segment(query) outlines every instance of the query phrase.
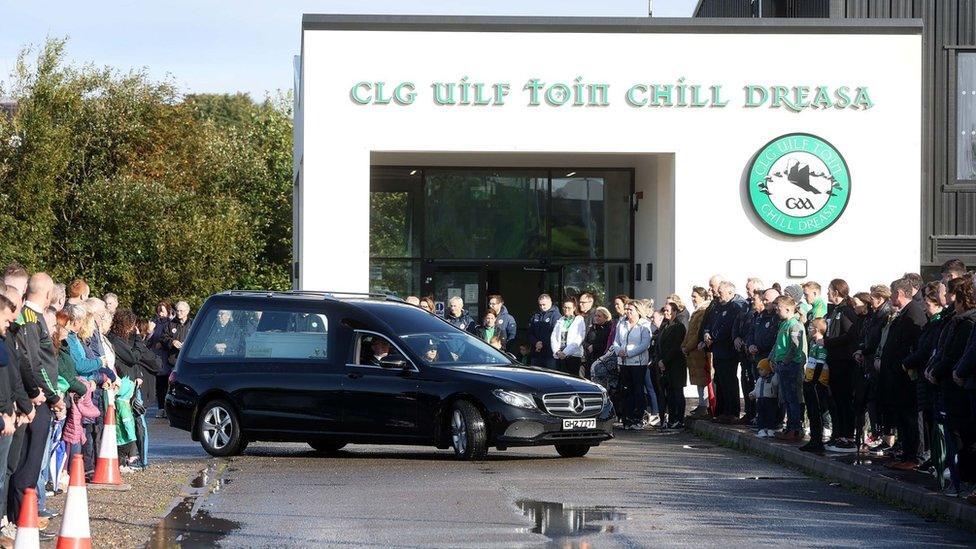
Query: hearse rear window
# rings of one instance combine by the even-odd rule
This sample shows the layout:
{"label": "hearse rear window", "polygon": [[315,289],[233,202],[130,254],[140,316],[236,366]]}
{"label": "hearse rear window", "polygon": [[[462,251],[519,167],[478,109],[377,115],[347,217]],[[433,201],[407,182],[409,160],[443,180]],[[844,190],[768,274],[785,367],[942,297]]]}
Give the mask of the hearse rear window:
{"label": "hearse rear window", "polygon": [[223,309],[210,309],[204,318],[196,318],[193,323],[202,323],[189,352],[188,359],[236,358],[287,359],[303,359],[324,360],[328,358],[328,319],[324,314],[291,310]]}

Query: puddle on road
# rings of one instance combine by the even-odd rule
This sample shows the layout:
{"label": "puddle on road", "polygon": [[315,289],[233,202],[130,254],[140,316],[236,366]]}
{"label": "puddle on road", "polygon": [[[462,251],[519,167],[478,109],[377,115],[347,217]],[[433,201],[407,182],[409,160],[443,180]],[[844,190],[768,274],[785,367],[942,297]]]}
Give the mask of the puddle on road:
{"label": "puddle on road", "polygon": [[240,524],[234,521],[212,517],[207,510],[199,508],[197,504],[200,499],[218,491],[234,480],[218,477],[218,466],[214,464],[200,472],[190,483],[191,491],[157,524],[152,536],[145,546],[148,549],[175,549],[216,546],[219,540],[240,527]]}
{"label": "puddle on road", "polygon": [[519,500],[515,503],[524,515],[534,520],[535,524],[531,532],[544,535],[550,539],[550,546],[564,548],[573,548],[588,547],[589,545],[576,538],[597,534],[617,532],[617,526],[614,522],[627,520],[627,514],[617,511],[612,507],[579,507],[569,506],[559,503],[530,500]]}
{"label": "puddle on road", "polygon": [[765,476],[749,476],[745,477],[736,477],[736,480],[755,480],[778,481],[790,481],[807,480],[807,477],[787,477]]}

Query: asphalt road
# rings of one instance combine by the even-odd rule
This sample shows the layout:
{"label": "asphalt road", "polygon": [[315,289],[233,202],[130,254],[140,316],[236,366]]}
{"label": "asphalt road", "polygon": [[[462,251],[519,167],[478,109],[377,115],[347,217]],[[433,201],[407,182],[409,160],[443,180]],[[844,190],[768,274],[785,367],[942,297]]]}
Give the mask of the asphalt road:
{"label": "asphalt road", "polygon": [[[976,542],[973,533],[920,517],[762,459],[713,445],[692,435],[623,432],[582,459],[560,459],[551,448],[521,449],[489,453],[489,461],[477,463],[456,462],[449,451],[395,446],[349,446],[334,457],[319,456],[300,444],[255,444],[244,455],[227,461],[220,477],[219,490],[193,503],[185,534],[174,528],[173,540],[180,539],[183,546],[262,547],[382,546],[423,547],[644,547],[667,545],[714,545],[739,546],[763,544],[842,547],[911,546],[973,546]],[[185,433],[168,428],[158,419],[151,426],[156,457],[199,457],[206,454]]]}

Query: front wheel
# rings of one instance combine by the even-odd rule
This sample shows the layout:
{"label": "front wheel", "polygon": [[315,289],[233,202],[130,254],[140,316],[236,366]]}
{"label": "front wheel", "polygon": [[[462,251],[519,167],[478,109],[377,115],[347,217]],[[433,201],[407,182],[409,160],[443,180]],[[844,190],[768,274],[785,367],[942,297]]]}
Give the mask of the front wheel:
{"label": "front wheel", "polygon": [[479,410],[471,402],[461,400],[455,403],[451,415],[451,441],[456,457],[462,460],[481,460],[486,457],[488,449],[487,431],[484,420]]}
{"label": "front wheel", "polygon": [[238,455],[244,451],[248,442],[241,429],[240,422],[232,406],[224,400],[215,400],[206,404],[198,416],[197,425],[197,430],[202,447],[210,454],[217,457],[223,457]]}
{"label": "front wheel", "polygon": [[555,448],[558,454],[562,457],[572,458],[575,457],[582,457],[586,455],[592,446],[581,444],[556,444]]}

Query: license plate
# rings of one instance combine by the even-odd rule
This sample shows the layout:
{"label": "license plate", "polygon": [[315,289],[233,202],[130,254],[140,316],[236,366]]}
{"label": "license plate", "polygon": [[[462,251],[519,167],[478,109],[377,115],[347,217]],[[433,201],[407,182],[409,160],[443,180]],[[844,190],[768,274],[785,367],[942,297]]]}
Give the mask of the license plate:
{"label": "license plate", "polygon": [[592,429],[596,429],[596,418],[590,419],[563,419],[563,430]]}

